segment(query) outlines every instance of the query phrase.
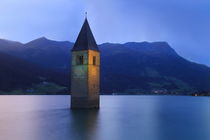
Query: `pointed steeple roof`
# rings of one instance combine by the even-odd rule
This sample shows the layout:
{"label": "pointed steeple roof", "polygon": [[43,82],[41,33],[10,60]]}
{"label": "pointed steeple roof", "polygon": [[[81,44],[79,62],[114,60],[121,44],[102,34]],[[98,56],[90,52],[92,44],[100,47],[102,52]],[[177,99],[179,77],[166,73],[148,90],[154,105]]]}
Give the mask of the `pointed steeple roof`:
{"label": "pointed steeple roof", "polygon": [[90,28],[87,18],[85,18],[85,20],[81,30],[76,41],[72,50],[73,51],[89,50],[92,50],[99,51],[98,47],[95,40]]}

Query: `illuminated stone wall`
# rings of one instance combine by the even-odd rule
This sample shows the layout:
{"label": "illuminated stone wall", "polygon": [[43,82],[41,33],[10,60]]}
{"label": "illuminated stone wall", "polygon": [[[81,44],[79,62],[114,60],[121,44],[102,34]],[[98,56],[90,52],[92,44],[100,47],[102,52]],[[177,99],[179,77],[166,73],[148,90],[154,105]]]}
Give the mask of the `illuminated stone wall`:
{"label": "illuminated stone wall", "polygon": [[[98,84],[100,84],[99,79],[100,81],[100,53],[96,51],[89,50],[88,53],[88,65],[89,63],[88,70],[88,88],[89,86],[88,91],[89,97],[93,99],[97,99],[99,95],[99,91],[100,89],[99,90],[100,85]],[[94,55],[96,58],[96,63],[97,64],[93,65],[93,59]]]}
{"label": "illuminated stone wall", "polygon": [[[88,51],[74,51],[76,52],[72,52],[72,58],[71,81],[71,91],[72,97],[87,97],[88,95],[88,79],[87,81],[88,75],[88,60]],[[84,57],[84,64],[82,65],[77,65],[76,63],[77,55],[83,55]]]}
{"label": "illuminated stone wall", "polygon": [[[71,88],[72,100],[71,100],[73,108],[79,108],[90,107],[94,106],[95,107],[99,107],[99,98],[100,84],[99,79],[100,81],[100,53],[97,51],[90,50],[86,51],[76,51],[72,52],[72,56],[71,83]],[[84,63],[81,65],[77,65],[77,56],[79,55],[83,55],[84,59]],[[95,64],[94,66],[93,62],[93,59],[94,55],[96,59]]]}

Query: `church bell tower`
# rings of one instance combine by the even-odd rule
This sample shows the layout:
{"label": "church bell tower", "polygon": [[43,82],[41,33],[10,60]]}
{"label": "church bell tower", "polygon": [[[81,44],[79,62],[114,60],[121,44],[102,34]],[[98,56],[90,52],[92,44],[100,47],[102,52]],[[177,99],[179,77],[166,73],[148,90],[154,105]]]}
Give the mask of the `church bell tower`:
{"label": "church bell tower", "polygon": [[74,109],[84,109],[99,108],[99,101],[100,79],[100,52],[90,28],[87,18],[86,18],[83,25],[81,30],[72,50],[72,54],[71,75],[71,108]]}

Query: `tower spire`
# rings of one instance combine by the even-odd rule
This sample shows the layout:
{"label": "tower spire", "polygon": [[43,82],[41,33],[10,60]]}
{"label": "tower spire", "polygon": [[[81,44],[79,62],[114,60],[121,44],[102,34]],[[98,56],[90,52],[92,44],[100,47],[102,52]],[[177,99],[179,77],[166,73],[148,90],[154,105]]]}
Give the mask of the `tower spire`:
{"label": "tower spire", "polygon": [[89,50],[92,50],[99,51],[99,50],[94,37],[90,28],[87,18],[86,18],[79,34],[72,50],[73,51]]}

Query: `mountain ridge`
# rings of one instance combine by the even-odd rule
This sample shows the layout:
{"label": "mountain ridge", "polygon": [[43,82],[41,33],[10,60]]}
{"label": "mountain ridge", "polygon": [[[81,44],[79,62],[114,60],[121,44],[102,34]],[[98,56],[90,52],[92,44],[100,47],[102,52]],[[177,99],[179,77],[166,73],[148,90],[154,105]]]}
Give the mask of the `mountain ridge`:
{"label": "mountain ridge", "polygon": [[[134,94],[144,93],[179,94],[183,93],[188,94],[196,91],[209,90],[210,83],[207,77],[210,77],[210,68],[204,65],[189,61],[178,55],[174,49],[166,42],[161,41],[159,42],[148,42],[129,42],[121,44],[119,43],[105,43],[98,45],[101,52],[101,91],[104,93],[120,92]],[[0,40],[0,51],[13,55],[24,60],[41,66],[51,70],[60,72],[69,75],[71,64],[70,66],[71,59],[70,54],[73,43],[66,41],[54,41],[43,37],[34,40],[22,45],[21,49],[10,51],[10,49],[1,49],[2,45]],[[66,83],[65,85],[70,85],[70,83]]]}

